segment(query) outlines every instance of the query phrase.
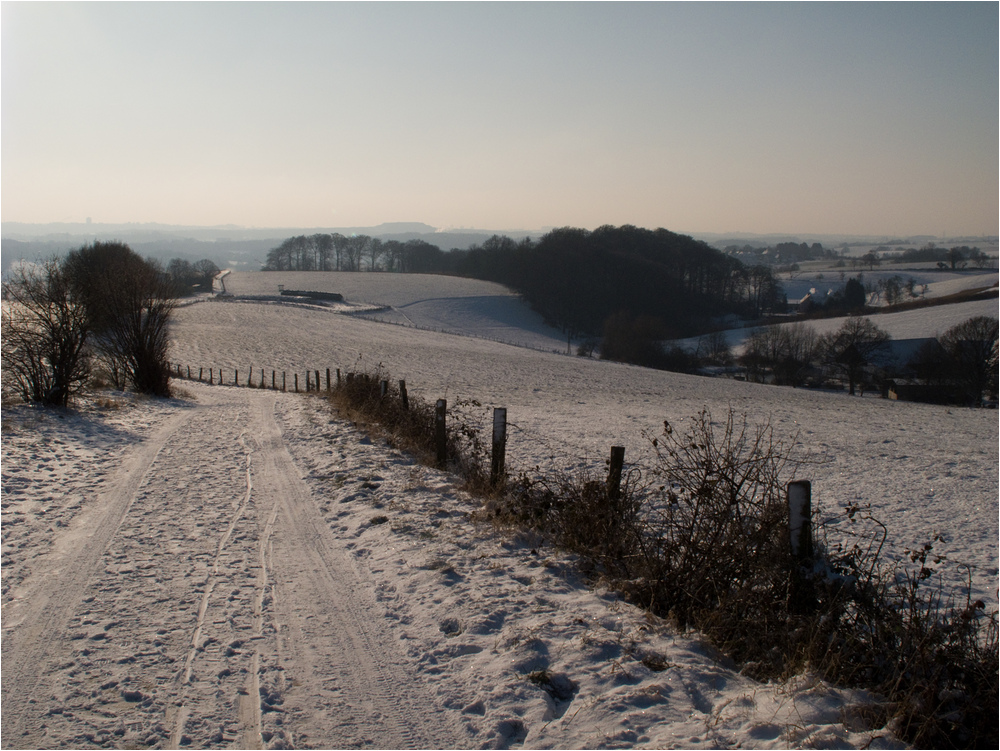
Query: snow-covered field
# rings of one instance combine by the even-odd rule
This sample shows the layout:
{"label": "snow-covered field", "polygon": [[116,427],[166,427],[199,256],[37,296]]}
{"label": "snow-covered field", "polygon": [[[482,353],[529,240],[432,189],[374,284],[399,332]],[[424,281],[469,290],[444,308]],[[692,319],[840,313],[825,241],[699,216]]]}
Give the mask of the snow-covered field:
{"label": "snow-covered field", "polygon": [[[864,695],[833,689],[805,675],[783,684],[758,684],[739,674],[693,634],[679,634],[582,580],[569,559],[532,538],[510,537],[471,518],[476,506],[445,474],[429,469],[331,416],[322,400],[302,395],[178,382],[179,398],[161,403],[117,396],[64,414],[17,406],[3,410],[3,746],[8,747],[278,747],[706,747],[899,746],[889,731],[865,726]],[[626,445],[626,462],[641,468],[650,458],[647,437],[708,407],[719,420],[729,407],[772,424],[778,437],[794,443],[823,518],[834,520],[846,504],[867,503],[888,526],[893,556],[942,534],[935,548],[954,565],[945,585],[957,592],[961,562],[973,566],[973,595],[997,606],[998,432],[996,411],[954,409],[693,377],[515,347],[479,338],[375,322],[325,309],[278,304],[204,302],[177,310],[170,358],[186,366],[260,372],[384,366],[394,378],[405,378],[411,395],[481,402],[507,408],[512,430],[506,456],[513,467],[602,468],[611,444]],[[447,310],[451,281],[425,277],[407,291],[336,288],[350,300]],[[490,296],[473,290],[464,298],[497,320]],[[288,279],[286,288],[323,289]]]}
{"label": "snow-covered field", "polygon": [[[971,290],[984,289],[997,286],[999,273],[994,269],[978,270],[942,271],[935,268],[914,267],[904,264],[888,264],[876,270],[862,269],[827,269],[817,272],[806,271],[793,273],[783,273],[777,276],[789,301],[800,300],[807,294],[812,294],[818,301],[823,301],[827,295],[843,289],[847,279],[854,277],[875,284],[895,276],[902,278],[904,284],[910,279],[914,279],[917,298],[928,299],[943,297]],[[880,297],[879,304],[886,305],[885,299]]]}
{"label": "snow-covered field", "polygon": [[[986,316],[999,317],[1000,309],[997,299],[987,299],[887,313],[881,313],[869,316],[873,323],[885,331],[894,339],[906,339],[938,336],[943,334],[956,325],[976,316]],[[741,354],[753,328],[748,327],[723,331],[734,354]],[[820,335],[834,332],[844,323],[845,316],[804,321],[805,325],[810,326]],[[701,337],[692,337],[673,342],[692,351],[698,347]]]}
{"label": "snow-covered field", "polygon": [[284,285],[284,289],[341,293],[348,305],[336,308],[363,316],[372,320],[397,324],[408,327],[452,333],[549,351],[566,351],[566,340],[559,331],[545,324],[541,316],[530,309],[518,295],[502,285],[478,280],[433,275],[335,272],[237,272],[225,276],[226,292],[238,296],[256,296],[279,295],[278,284]]}

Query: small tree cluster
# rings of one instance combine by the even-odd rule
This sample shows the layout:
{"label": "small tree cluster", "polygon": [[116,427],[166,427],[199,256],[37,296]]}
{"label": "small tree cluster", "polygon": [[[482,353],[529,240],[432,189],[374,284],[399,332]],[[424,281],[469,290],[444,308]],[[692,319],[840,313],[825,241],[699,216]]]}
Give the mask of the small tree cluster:
{"label": "small tree cluster", "polygon": [[777,385],[800,386],[804,384],[815,361],[818,350],[818,338],[813,328],[803,322],[785,325],[773,325],[753,330],[739,362],[746,368],[748,381],[764,382],[769,375]]}
{"label": "small tree cluster", "polygon": [[209,259],[205,259],[192,263],[182,258],[174,258],[167,265],[167,273],[174,286],[176,296],[187,296],[199,292],[211,292],[214,278],[220,271],[217,265]]}
{"label": "small tree cluster", "polygon": [[386,241],[363,234],[346,236],[339,233],[328,234],[302,235],[289,238],[268,252],[263,271],[347,271],[430,272],[444,270],[445,265],[442,260],[442,252],[438,247],[419,239],[406,241],[390,240]]}
{"label": "small tree cluster", "polygon": [[174,288],[167,274],[154,262],[142,258],[126,244],[118,242],[97,242],[68,253],[64,265],[75,295],[87,311],[96,353],[116,388],[132,387],[138,392],[158,396],[170,396],[167,350],[169,340],[167,327],[176,302]]}
{"label": "small tree cluster", "polygon": [[4,286],[4,296],[10,303],[4,308],[3,347],[5,379],[24,400],[64,406],[84,384],[93,361],[101,365],[115,388],[131,387],[141,393],[159,396],[170,395],[167,353],[168,325],[175,303],[175,289],[168,275],[157,264],[141,258],[122,242],[96,242],[72,251],[61,261],[55,259],[37,267],[21,266]]}
{"label": "small tree cluster", "polygon": [[919,351],[912,364],[919,380],[928,385],[951,390],[958,401],[980,406],[987,395],[996,402],[998,389],[998,336],[1000,332],[1000,322],[996,317],[976,316],[958,324]]}

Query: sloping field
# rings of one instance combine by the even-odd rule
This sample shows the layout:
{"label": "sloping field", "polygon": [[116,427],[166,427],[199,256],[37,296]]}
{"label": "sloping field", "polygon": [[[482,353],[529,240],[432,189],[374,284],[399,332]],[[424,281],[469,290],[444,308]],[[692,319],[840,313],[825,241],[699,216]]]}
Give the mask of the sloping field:
{"label": "sloping field", "polygon": [[[69,412],[5,407],[3,419],[3,746],[14,748],[149,747],[330,748],[698,747],[901,747],[867,692],[834,689],[808,674],[762,685],[735,671],[694,633],[681,633],[580,577],[573,560],[532,535],[512,535],[471,519],[479,503],[456,487],[455,478],[427,467],[332,415],[324,400],[287,393],[177,381],[179,399],[152,401],[108,393]],[[891,402],[693,377],[515,347],[477,338],[374,322],[327,308],[276,303],[207,301],[180,308],[172,329],[172,361],[226,376],[296,371],[385,367],[394,378],[406,378],[412,396],[449,399],[451,419],[488,427],[490,406],[507,406],[512,430],[506,456],[513,472],[540,465],[601,475],[611,444],[625,445],[628,469],[645,473],[651,436],[708,408],[719,423],[729,408],[773,425],[777,437],[793,445],[831,542],[846,535],[842,506],[867,503],[888,528],[888,555],[899,559],[939,534],[933,553],[948,556],[941,575],[949,592],[960,596],[965,563],[972,567],[973,595],[997,607],[998,431],[996,412]],[[478,294],[439,300],[444,323],[460,327],[469,320],[447,321]]]}
{"label": "sloping field", "polygon": [[499,284],[450,276],[410,274],[330,272],[241,272],[225,276],[226,292],[238,296],[277,296],[279,283],[287,289],[340,293],[350,303],[376,307],[375,311],[358,314],[374,320],[416,328],[452,333],[550,351],[566,351],[566,340],[559,331],[547,325],[517,294]]}
{"label": "sloping field", "polygon": [[[989,316],[998,317],[998,299],[987,299],[887,313],[874,314],[869,317],[876,325],[886,331],[895,339],[905,339],[931,337],[943,334],[952,327],[972,317],[979,316]],[[753,328],[749,327],[723,331],[735,355],[740,355]],[[837,331],[845,320],[845,316],[804,321],[806,325],[813,327],[819,335]],[[700,337],[692,337],[674,342],[693,351],[698,346]]]}
{"label": "sloping field", "polygon": [[[914,268],[901,264],[883,266],[876,270],[859,269],[845,270],[825,270],[819,274],[807,271],[792,275],[783,273],[778,277],[789,300],[799,300],[814,290],[821,301],[829,291],[842,289],[847,279],[854,277],[874,284],[898,275],[904,282],[912,278],[916,283],[915,289],[920,298],[929,299],[943,297],[966,291],[995,287],[999,281],[996,269],[981,270],[943,271],[933,268]],[[927,285],[926,293],[922,289],[923,285]],[[839,278],[844,272],[844,279]]]}
{"label": "sloping field", "polygon": [[[481,340],[370,322],[325,311],[266,305],[206,303],[179,310],[173,336],[173,360],[195,367],[253,368],[291,373],[326,368],[372,368],[382,363],[393,378],[405,378],[410,392],[428,399],[475,399],[487,406],[507,406],[514,428],[506,456],[516,466],[602,467],[611,445],[627,446],[626,460],[640,465],[650,457],[648,436],[659,434],[665,419],[681,425],[706,406],[719,420],[730,407],[757,422],[769,420],[781,439],[795,442],[799,456],[809,461],[799,475],[814,481],[814,496],[827,519],[834,519],[847,504],[870,504],[887,525],[896,555],[943,532],[948,560],[973,565],[976,596],[995,603],[997,583],[998,431],[996,412],[887,401],[697,377],[536,351]],[[973,312],[967,307],[958,316],[963,319]]]}

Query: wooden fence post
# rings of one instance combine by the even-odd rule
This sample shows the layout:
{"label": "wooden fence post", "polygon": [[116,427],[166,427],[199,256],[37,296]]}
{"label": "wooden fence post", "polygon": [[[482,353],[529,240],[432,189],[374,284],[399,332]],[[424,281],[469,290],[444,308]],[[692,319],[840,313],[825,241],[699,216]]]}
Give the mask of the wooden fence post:
{"label": "wooden fence post", "polygon": [[446,399],[438,399],[436,403],[435,422],[435,440],[438,466],[443,469],[447,463],[447,445],[446,422]]}
{"label": "wooden fence post", "polygon": [[210,376],[209,383],[210,385],[214,385],[214,381],[213,370],[214,369],[210,368]]}
{"label": "wooden fence post", "polygon": [[406,388],[405,380],[399,380],[399,388],[402,405],[404,410],[408,410],[409,407],[408,396]]}
{"label": "wooden fence post", "polygon": [[190,380],[191,380],[191,370],[190,366],[187,366],[187,379]]}
{"label": "wooden fence post", "polygon": [[239,387],[238,370],[234,369],[234,385]]}
{"label": "wooden fence post", "polygon": [[252,387],[252,366],[250,366],[247,381],[247,385],[248,387]]}
{"label": "wooden fence post", "polygon": [[331,373],[330,368],[326,368],[326,391],[329,393],[331,390]]}
{"label": "wooden fence post", "polygon": [[276,373],[274,369],[272,369],[272,382],[271,387],[272,391],[276,390]]}
{"label": "wooden fence post", "polygon": [[505,447],[507,435],[507,408],[495,408],[493,414],[492,454],[491,461],[491,475],[490,483],[494,488],[501,482],[505,472]]}
{"label": "wooden fence post", "polygon": [[198,381],[201,382],[203,381],[203,367],[199,367],[199,372]]}
{"label": "wooden fence post", "polygon": [[338,388],[341,384],[341,371],[338,367],[336,370],[336,379]]}
{"label": "wooden fence post", "polygon": [[792,612],[805,613],[813,611],[817,605],[814,585],[810,577],[813,549],[811,522],[811,483],[807,481],[795,481],[788,483],[786,489],[789,517],[789,538],[792,555],[798,565],[793,565],[790,574],[789,606]]}
{"label": "wooden fence post", "polygon": [[789,513],[789,532],[792,555],[799,561],[804,563],[812,560],[813,550],[813,545],[811,525],[811,481],[804,480],[787,483],[786,493]]}
{"label": "wooden fence post", "polygon": [[315,369],[315,382],[314,380],[315,387],[315,391],[318,393],[320,390],[320,371]]}
{"label": "wooden fence post", "polygon": [[621,446],[612,446],[611,451],[609,465],[609,471],[607,481],[607,491],[609,499],[616,500],[620,497],[620,486],[623,467],[625,448]]}
{"label": "wooden fence post", "polygon": [[385,398],[388,392],[388,380],[380,380],[380,398],[383,399]]}
{"label": "wooden fence post", "polygon": [[305,374],[305,390],[307,394],[310,390],[310,371],[307,370]]}
{"label": "wooden fence post", "polygon": [[259,388],[263,390],[265,387],[265,372],[263,368],[261,368],[260,388],[259,386]]}
{"label": "wooden fence post", "polygon": [[286,392],[286,373],[287,372],[283,371],[282,386],[282,392]]}
{"label": "wooden fence post", "polygon": [[294,390],[297,394],[299,390],[298,385],[298,373],[294,374]]}

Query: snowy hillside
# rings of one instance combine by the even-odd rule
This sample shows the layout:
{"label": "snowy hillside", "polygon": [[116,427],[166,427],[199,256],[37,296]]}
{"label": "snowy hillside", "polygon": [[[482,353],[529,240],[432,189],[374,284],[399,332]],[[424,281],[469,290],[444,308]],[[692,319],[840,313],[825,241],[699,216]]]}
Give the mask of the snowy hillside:
{"label": "snowy hillside", "polygon": [[[178,398],[163,402],[103,395],[66,414],[15,406],[3,410],[3,747],[542,747],[901,747],[869,707],[878,697],[832,688],[808,674],[763,685],[743,676],[694,633],[682,634],[583,579],[572,559],[529,535],[513,537],[473,518],[478,504],[456,487],[454,477],[422,466],[332,415],[325,401],[303,395],[177,381]],[[627,467],[642,471],[651,458],[649,439],[667,419],[680,426],[705,406],[720,420],[730,407],[774,426],[776,437],[793,445],[831,541],[841,534],[844,506],[867,503],[888,528],[891,558],[940,534],[934,550],[949,560],[942,570],[948,592],[960,595],[965,563],[972,567],[973,595],[997,607],[998,431],[996,413],[812,392],[681,375],[502,344],[485,338],[499,327],[520,335],[524,306],[502,288],[474,282],[356,274],[331,284],[351,302],[381,302],[462,335],[382,323],[320,307],[274,301],[202,301],[176,310],[170,360],[232,378],[308,371],[384,367],[417,397],[481,401],[463,414],[487,423],[489,406],[507,406],[511,427],[506,458],[512,471],[540,466],[602,473],[611,444],[625,445]],[[244,295],[276,296],[258,282],[320,291],[318,276],[250,275],[226,281]]]}
{"label": "snowy hillside", "polygon": [[434,331],[447,332],[550,351],[566,351],[566,340],[562,334],[548,325],[517,295],[502,285],[471,279],[438,275],[334,272],[231,273],[224,278],[227,293],[239,296],[277,296],[279,283],[286,289],[340,293],[348,304],[360,308],[358,314],[374,320]]}
{"label": "snowy hillside", "polygon": [[[873,314],[870,319],[894,339],[905,339],[931,337],[943,334],[952,327],[972,317],[979,316],[999,317],[1000,309],[997,298],[886,313]],[[726,330],[722,331],[735,355],[741,354],[753,327]],[[843,323],[846,317],[836,317],[811,320],[804,322],[819,334],[826,334],[836,331]],[[692,351],[697,350],[701,337],[693,337],[673,342]]]}
{"label": "snowy hillside", "polygon": [[[730,406],[755,421],[771,420],[780,438],[797,442],[799,454],[812,462],[801,472],[814,482],[814,496],[828,518],[850,503],[870,503],[888,525],[898,553],[944,531],[951,560],[974,566],[977,596],[996,602],[998,521],[997,413],[815,392],[684,375],[503,345],[488,341],[370,322],[326,311],[267,305],[204,303],[178,311],[171,359],[195,367],[295,372],[328,368],[370,368],[382,363],[393,378],[404,378],[411,392],[428,399],[475,399],[488,406],[506,406],[515,429],[508,446],[508,461],[518,466],[602,467],[611,445],[627,446],[626,461],[641,464],[649,459],[649,439],[660,431],[665,418],[679,425],[705,407],[722,417]],[[945,307],[892,315],[940,320]],[[958,305],[962,320],[974,309]]]}

